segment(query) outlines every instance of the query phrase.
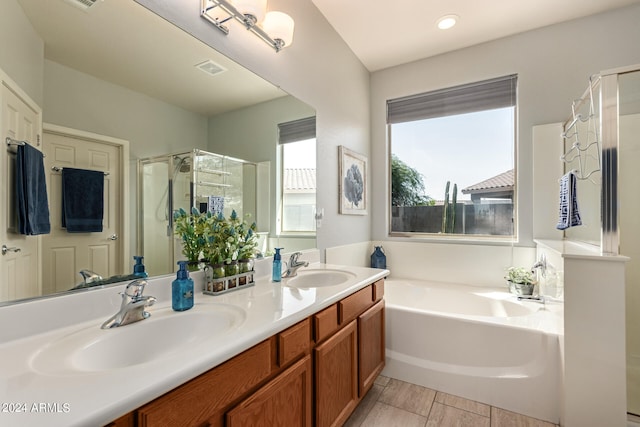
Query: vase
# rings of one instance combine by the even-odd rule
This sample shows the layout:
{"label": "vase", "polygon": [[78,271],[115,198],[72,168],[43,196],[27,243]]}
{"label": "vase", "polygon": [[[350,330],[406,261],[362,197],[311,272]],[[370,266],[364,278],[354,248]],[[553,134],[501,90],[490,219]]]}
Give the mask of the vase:
{"label": "vase", "polygon": [[235,260],[225,265],[226,274],[228,283],[228,288],[230,289],[236,287],[238,283],[237,276],[239,274],[239,270],[238,261]]}
{"label": "vase", "polygon": [[382,247],[383,246],[375,246],[374,252],[371,255],[371,265],[370,263],[371,268],[375,268],[386,269],[386,256]]}
{"label": "vase", "polygon": [[531,283],[515,283],[507,280],[509,287],[510,293],[520,296],[528,296],[533,295],[534,287],[535,289],[535,284]]}
{"label": "vase", "polygon": [[253,282],[253,274],[248,274],[253,272],[254,260],[250,258],[248,259],[240,259],[238,262],[239,268],[239,272],[241,275],[239,278],[239,286],[243,286],[249,283]]}
{"label": "vase", "polygon": [[209,292],[220,292],[225,290],[225,268],[224,264],[212,264],[214,265],[207,264],[204,269],[205,273],[205,290]]}

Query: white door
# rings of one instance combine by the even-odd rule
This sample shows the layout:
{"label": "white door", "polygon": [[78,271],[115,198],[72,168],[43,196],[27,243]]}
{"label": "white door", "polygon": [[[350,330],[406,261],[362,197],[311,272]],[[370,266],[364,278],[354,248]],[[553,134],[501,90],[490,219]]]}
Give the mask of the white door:
{"label": "white door", "polygon": [[6,246],[9,250],[0,255],[0,302],[4,301],[31,297],[40,295],[40,279],[39,236],[27,236],[18,234],[16,208],[14,199],[15,195],[15,183],[14,176],[16,156],[16,147],[7,146],[5,142],[7,137],[19,141],[26,141],[39,149],[42,124],[40,108],[32,101],[17,87],[0,73],[0,81],[2,85],[0,96],[0,128],[2,140],[5,145],[0,152],[1,171],[0,184],[0,200],[2,200],[2,211],[0,215],[0,246]]}
{"label": "white door", "polygon": [[[123,274],[122,240],[123,230],[122,222],[123,218],[122,205],[123,196],[121,188],[122,173],[121,154],[122,146],[112,143],[113,139],[70,129],[45,125],[44,136],[45,167],[48,179],[47,186],[50,199],[51,234],[42,237],[43,275],[43,292],[47,293],[58,292],[70,289],[83,280],[78,271],[85,269],[90,270],[105,278],[118,274]],[[103,232],[69,233],[62,225],[61,203],[62,185],[61,172],[53,169],[65,167],[101,171],[105,172]]]}

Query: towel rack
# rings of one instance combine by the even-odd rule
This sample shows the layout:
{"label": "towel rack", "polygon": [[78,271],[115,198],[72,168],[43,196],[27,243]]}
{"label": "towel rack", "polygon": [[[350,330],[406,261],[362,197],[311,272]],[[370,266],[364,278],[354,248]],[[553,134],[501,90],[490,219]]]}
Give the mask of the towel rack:
{"label": "towel rack", "polygon": [[[6,139],[5,140],[8,147],[13,146],[19,146],[30,145],[29,142],[16,140],[10,137],[6,137]],[[47,157],[46,156],[43,152],[43,157]]]}
{"label": "towel rack", "polygon": [[[578,167],[572,171],[578,180],[587,180],[594,174],[600,171],[601,156],[600,143],[593,91],[594,87],[599,83],[601,77],[596,75],[589,78],[589,84],[588,88],[580,99],[576,100],[572,103],[572,119],[565,123],[565,129],[562,135],[563,141],[572,141],[571,148],[566,151],[559,159],[568,164],[577,159]],[[586,117],[576,111],[585,103],[588,109],[588,113]],[[587,123],[586,131],[578,129],[578,123]],[[595,146],[595,150],[591,148]]]}
{"label": "towel rack", "polygon": [[[64,169],[63,167],[53,166],[52,165],[51,170],[52,170],[56,172],[60,172]],[[109,175],[109,172],[103,172],[104,175],[107,176]]]}

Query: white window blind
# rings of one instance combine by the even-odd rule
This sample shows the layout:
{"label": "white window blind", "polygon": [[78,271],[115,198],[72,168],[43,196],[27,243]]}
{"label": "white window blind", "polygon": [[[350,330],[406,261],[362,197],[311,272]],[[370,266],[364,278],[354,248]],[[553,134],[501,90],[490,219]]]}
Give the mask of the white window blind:
{"label": "white window blind", "polygon": [[405,97],[387,100],[387,123],[392,124],[476,112],[486,110],[515,106],[516,100],[517,74],[453,87]]}

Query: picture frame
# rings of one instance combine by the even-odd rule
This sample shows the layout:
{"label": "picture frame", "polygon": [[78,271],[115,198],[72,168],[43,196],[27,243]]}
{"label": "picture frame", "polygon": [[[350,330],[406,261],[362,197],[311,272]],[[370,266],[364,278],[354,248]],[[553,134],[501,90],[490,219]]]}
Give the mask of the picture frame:
{"label": "picture frame", "polygon": [[339,151],[339,213],[349,215],[367,215],[367,157],[351,150],[342,145],[338,147]]}

